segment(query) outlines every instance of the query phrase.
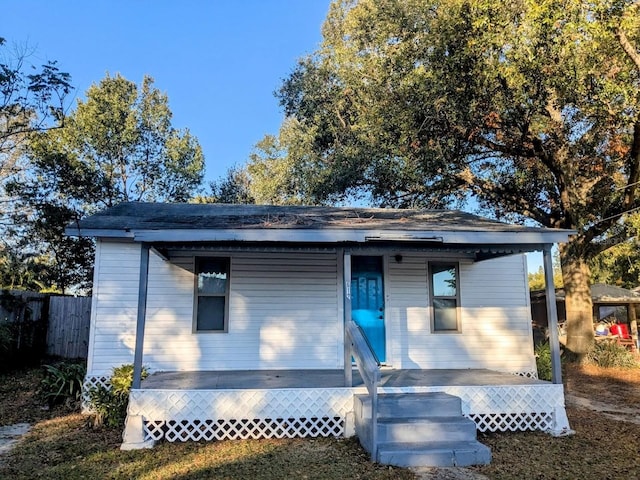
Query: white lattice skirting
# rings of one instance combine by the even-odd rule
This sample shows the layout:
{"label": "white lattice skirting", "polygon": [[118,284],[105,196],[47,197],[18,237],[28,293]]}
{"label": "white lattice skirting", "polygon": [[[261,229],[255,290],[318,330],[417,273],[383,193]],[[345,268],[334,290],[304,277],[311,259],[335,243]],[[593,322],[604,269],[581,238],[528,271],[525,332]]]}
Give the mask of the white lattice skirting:
{"label": "white lattice skirting", "polygon": [[[347,420],[353,409],[353,394],[365,392],[361,389],[339,388],[308,389],[238,390],[135,390],[131,393],[128,415],[143,418],[144,439],[173,441],[343,436],[351,431]],[[463,414],[475,421],[479,431],[515,431],[540,430],[560,434],[569,430],[564,407],[563,385],[541,384],[542,385],[421,387],[380,388],[380,392],[427,392],[442,391],[460,397],[462,401]]]}
{"label": "white lattice skirting", "polygon": [[81,401],[81,409],[82,413],[91,413],[89,391],[94,388],[101,386],[108,388],[110,388],[110,375],[86,375],[83,384],[82,394]]}
{"label": "white lattice skirting", "polygon": [[346,415],[353,410],[353,393],[351,389],[340,388],[330,389],[315,389],[224,390],[135,390],[131,392],[128,415],[140,415],[144,420],[143,424],[145,439],[159,440],[163,438],[170,441],[205,440],[344,436]]}

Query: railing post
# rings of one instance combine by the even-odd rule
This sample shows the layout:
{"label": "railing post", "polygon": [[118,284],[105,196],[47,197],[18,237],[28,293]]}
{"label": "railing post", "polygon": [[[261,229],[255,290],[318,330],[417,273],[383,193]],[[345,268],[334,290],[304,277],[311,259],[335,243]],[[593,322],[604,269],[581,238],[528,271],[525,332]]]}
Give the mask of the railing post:
{"label": "railing post", "polygon": [[377,462],[378,437],[377,426],[378,395],[378,384],[377,371],[375,378],[374,376],[373,386],[371,394],[371,412],[372,416],[371,425],[372,432],[371,437],[372,446],[371,447],[371,462]]}
{"label": "railing post", "polygon": [[370,348],[361,330],[353,321],[349,321],[346,325],[346,337],[353,348],[352,353],[356,360],[356,364],[364,382],[371,399],[371,460],[377,463],[378,439],[377,425],[378,399],[378,386],[380,382],[380,374],[379,363]]}

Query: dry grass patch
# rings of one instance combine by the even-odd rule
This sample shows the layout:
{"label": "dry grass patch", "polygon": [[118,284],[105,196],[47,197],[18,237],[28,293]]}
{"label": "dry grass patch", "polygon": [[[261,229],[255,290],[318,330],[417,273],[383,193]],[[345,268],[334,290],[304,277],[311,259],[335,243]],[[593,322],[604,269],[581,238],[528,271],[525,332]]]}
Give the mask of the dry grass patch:
{"label": "dry grass patch", "polygon": [[126,452],[119,451],[120,431],[108,429],[92,430],[86,427],[86,420],[78,414],[40,422],[5,459],[4,465],[0,467],[0,478],[25,479],[127,479],[134,478],[143,480],[168,479],[359,479],[414,479],[415,475],[408,470],[373,464],[354,439],[319,439],[255,440],[212,442],[160,443],[154,449]]}
{"label": "dry grass patch", "polygon": [[[235,479],[415,479],[415,475],[409,470],[372,464],[367,454],[354,439],[320,439],[256,440],[198,443],[161,443],[151,450],[120,452],[121,434],[120,430],[88,428],[84,417],[59,410],[43,411],[35,396],[40,375],[37,370],[8,376],[0,374],[0,418],[3,424],[26,422],[34,423],[33,429],[14,450],[0,460],[0,478],[25,479]],[[568,408],[569,421],[577,435],[558,439],[539,432],[480,434],[478,439],[492,448],[493,460],[491,465],[472,469],[495,480],[520,479],[610,480],[640,478],[640,425],[608,419],[592,411]],[[638,407],[640,398],[640,370],[606,369],[569,365],[565,372],[568,393],[627,407]]]}
{"label": "dry grass patch", "polygon": [[565,389],[567,393],[610,404],[616,406],[633,407],[640,408],[640,369],[634,368],[623,369],[605,368],[592,365],[583,365],[569,364],[564,367],[565,383]]}
{"label": "dry grass patch", "polygon": [[494,480],[548,479],[585,480],[623,480],[640,478],[640,455],[638,439],[640,439],[640,425],[604,419],[594,412],[569,408],[568,414],[571,427],[577,432],[573,437],[554,438],[540,432],[528,432],[489,434],[479,434],[479,440],[491,448],[493,456],[491,465],[474,469]]}

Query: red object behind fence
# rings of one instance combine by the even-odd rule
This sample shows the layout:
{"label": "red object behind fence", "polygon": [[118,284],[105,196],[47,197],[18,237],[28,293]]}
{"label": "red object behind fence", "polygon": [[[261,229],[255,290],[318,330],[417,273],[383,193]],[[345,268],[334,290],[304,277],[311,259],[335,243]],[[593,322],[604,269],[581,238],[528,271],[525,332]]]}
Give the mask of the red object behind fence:
{"label": "red object behind fence", "polygon": [[610,327],[610,333],[613,335],[617,335],[618,337],[627,339],[632,337],[629,334],[628,326],[625,324],[615,324]]}

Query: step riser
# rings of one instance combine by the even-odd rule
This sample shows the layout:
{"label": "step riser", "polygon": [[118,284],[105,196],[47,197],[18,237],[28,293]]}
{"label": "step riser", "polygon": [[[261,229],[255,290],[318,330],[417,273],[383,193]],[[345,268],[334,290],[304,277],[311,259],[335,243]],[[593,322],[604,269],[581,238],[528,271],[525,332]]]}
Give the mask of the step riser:
{"label": "step riser", "polygon": [[378,424],[378,438],[379,442],[410,442],[433,441],[472,441],[476,439],[476,425],[470,420],[466,422],[443,422],[413,423],[409,424],[403,423]]}
{"label": "step riser", "polygon": [[446,451],[439,449],[429,450],[427,446],[423,452],[409,452],[396,451],[390,452],[382,450],[379,452],[378,461],[383,464],[405,467],[423,466],[444,467],[464,467],[474,465],[485,465],[490,463],[491,459],[491,454],[488,448],[480,444],[478,448],[468,449],[453,449]]}
{"label": "step riser", "polygon": [[[411,417],[430,417],[453,416],[461,415],[461,403],[460,399],[455,397],[443,398],[430,398],[407,394],[407,397],[402,397],[388,398],[384,396],[379,396],[378,407],[378,417],[410,418]],[[369,397],[362,397],[358,396],[356,399],[356,404],[360,404],[361,411],[361,415],[366,418],[371,418],[371,401]]]}

